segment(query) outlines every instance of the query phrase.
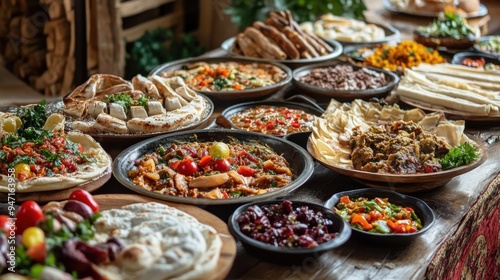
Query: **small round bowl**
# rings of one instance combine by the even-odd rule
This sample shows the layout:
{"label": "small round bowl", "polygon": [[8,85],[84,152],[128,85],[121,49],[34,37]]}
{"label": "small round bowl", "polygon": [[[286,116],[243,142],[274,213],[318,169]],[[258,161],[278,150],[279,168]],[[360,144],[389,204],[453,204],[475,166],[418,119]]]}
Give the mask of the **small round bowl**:
{"label": "small round bowl", "polygon": [[492,51],[485,50],[485,49],[481,47],[481,44],[489,41],[492,40],[498,39],[496,38],[500,37],[499,35],[492,35],[488,36],[483,36],[477,40],[473,47],[475,51],[488,54],[493,55],[500,58],[500,52]]}
{"label": "small round bowl", "polygon": [[339,234],[330,241],[320,244],[313,248],[292,248],[275,246],[258,241],[242,233],[240,230],[237,218],[251,206],[261,206],[275,204],[280,204],[283,200],[275,200],[273,201],[268,201],[249,203],[241,206],[235,210],[228,220],[228,224],[229,230],[234,237],[241,241],[248,253],[256,257],[269,262],[285,264],[297,263],[308,257],[312,257],[316,258],[323,253],[343,245],[350,237],[351,233],[351,229],[347,223],[337,214],[333,211],[320,205],[308,202],[296,201],[291,201],[294,209],[301,206],[306,206],[314,211],[323,213],[324,217],[328,218],[333,221],[333,225],[328,229]]}
{"label": "small round bowl", "polygon": [[368,242],[372,244],[383,244],[404,245],[418,237],[427,231],[433,225],[435,218],[433,210],[423,201],[417,198],[392,191],[376,189],[366,188],[340,192],[333,195],[325,204],[325,208],[332,209],[339,202],[341,197],[348,196],[352,200],[356,198],[363,197],[370,199],[377,197],[388,198],[389,203],[404,207],[410,207],[414,209],[415,213],[421,220],[423,228],[417,232],[404,234],[400,233],[382,234],[363,231],[352,227],[353,235],[354,237],[364,242]]}

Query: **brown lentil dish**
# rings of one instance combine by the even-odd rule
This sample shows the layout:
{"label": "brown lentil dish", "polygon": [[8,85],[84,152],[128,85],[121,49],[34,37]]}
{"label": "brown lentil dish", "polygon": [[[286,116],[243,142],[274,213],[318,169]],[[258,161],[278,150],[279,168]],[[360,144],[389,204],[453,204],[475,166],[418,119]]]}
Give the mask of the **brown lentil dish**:
{"label": "brown lentil dish", "polygon": [[299,109],[293,109],[285,107],[278,107],[266,105],[260,105],[240,112],[229,117],[229,119],[234,125],[243,130],[281,136],[293,133],[311,131],[313,126],[314,115],[311,114]]}
{"label": "brown lentil dish", "polygon": [[306,75],[300,78],[300,81],[315,86],[328,89],[343,90],[362,90],[379,88],[387,84],[387,81],[384,74],[363,67],[355,71],[351,65],[337,65],[332,67],[317,68],[313,69]]}
{"label": "brown lentil dish", "polygon": [[391,123],[384,123],[372,126],[367,132],[361,132],[359,127],[354,128],[349,141],[352,151],[351,156],[352,164],[355,169],[365,171],[377,173],[408,174],[423,173],[430,173],[443,170],[439,160],[447,154],[451,147],[445,140],[423,130],[420,125],[411,121],[407,122],[401,121],[396,121]]}
{"label": "brown lentil dish", "polygon": [[172,144],[167,147],[159,146],[156,151],[145,155],[134,163],[135,165],[128,173],[130,180],[140,187],[150,191],[180,197],[216,199],[224,199],[263,194],[280,188],[289,184],[295,178],[286,159],[275,152],[268,146],[256,143],[195,142],[184,143]]}

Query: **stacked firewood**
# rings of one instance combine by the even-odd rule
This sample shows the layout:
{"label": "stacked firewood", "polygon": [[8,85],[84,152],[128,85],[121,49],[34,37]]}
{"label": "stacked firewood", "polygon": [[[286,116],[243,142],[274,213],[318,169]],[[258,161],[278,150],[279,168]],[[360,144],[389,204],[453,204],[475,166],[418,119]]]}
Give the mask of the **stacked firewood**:
{"label": "stacked firewood", "polygon": [[45,57],[46,55],[45,36],[43,30],[44,24],[47,18],[47,14],[36,1],[24,0],[8,0],[1,3],[0,8],[0,47],[1,53],[5,66],[11,70],[17,76],[22,78],[34,86],[36,78],[46,69]]}
{"label": "stacked firewood", "polygon": [[4,38],[1,44],[1,52],[5,65],[17,76],[23,79],[34,88],[48,96],[59,96],[70,92],[72,88],[75,69],[74,47],[74,19],[73,0],[5,0],[0,7],[0,38]]}
{"label": "stacked firewood", "polygon": [[45,23],[43,32],[46,36],[46,46],[47,50],[45,58],[47,69],[44,73],[37,78],[34,87],[38,90],[42,91],[48,96],[54,96],[63,95],[69,92],[72,87],[75,68],[74,47],[74,37],[73,33],[74,27],[74,11],[72,5],[73,1],[69,0],[39,0],[42,4],[46,5],[48,14],[48,21]]}

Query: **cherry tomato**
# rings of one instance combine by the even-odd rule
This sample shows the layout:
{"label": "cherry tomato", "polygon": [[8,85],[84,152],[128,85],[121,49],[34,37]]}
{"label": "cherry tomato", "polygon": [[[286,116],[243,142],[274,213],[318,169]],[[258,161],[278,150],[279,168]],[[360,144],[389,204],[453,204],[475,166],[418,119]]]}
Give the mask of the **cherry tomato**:
{"label": "cherry tomato", "polygon": [[209,154],[211,156],[214,158],[225,158],[229,157],[230,153],[230,149],[229,149],[228,145],[222,142],[216,142],[210,147]]}
{"label": "cherry tomato", "polygon": [[216,171],[222,172],[226,172],[230,170],[231,166],[231,165],[228,160],[224,159],[216,159],[218,160],[214,160],[212,164],[212,168]]}
{"label": "cherry tomato", "polygon": [[197,164],[190,159],[188,158],[186,158],[182,160],[177,167],[177,172],[178,172],[183,175],[187,176],[191,176],[197,172],[198,172],[198,168]]}
{"label": "cherry tomato", "polygon": [[28,228],[36,225],[36,223],[44,218],[43,212],[39,205],[35,201],[29,200],[23,203],[19,208],[16,214],[16,234],[20,235]]}
{"label": "cherry tomato", "polygon": [[45,234],[43,230],[41,228],[37,227],[29,227],[23,232],[21,241],[24,246],[29,249],[30,248],[45,242]]}
{"label": "cherry tomato", "polygon": [[6,215],[0,215],[0,231],[3,231],[8,237],[10,230],[11,223],[10,221],[10,217]]}
{"label": "cherry tomato", "polygon": [[98,204],[93,197],[88,191],[81,189],[79,189],[72,192],[69,197],[68,200],[76,200],[81,202],[85,204],[91,208],[93,213],[95,213],[99,211],[99,206]]}
{"label": "cherry tomato", "polygon": [[248,177],[253,176],[255,174],[255,170],[249,167],[245,166],[239,166],[237,170],[238,173],[243,176]]}

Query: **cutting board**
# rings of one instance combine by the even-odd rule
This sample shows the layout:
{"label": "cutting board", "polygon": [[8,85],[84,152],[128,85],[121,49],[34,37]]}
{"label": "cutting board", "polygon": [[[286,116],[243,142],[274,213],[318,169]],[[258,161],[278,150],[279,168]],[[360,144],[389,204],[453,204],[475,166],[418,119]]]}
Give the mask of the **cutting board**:
{"label": "cutting board", "polygon": [[231,269],[234,260],[236,256],[236,242],[228,230],[226,223],[224,222],[216,216],[202,209],[192,205],[181,204],[163,201],[143,196],[128,194],[104,194],[93,196],[100,206],[100,210],[106,210],[115,208],[119,208],[126,205],[135,203],[158,202],[176,208],[189,214],[196,218],[200,222],[212,226],[219,234],[222,240],[222,248],[217,266],[210,275],[206,275],[205,280],[212,280],[225,279]]}

